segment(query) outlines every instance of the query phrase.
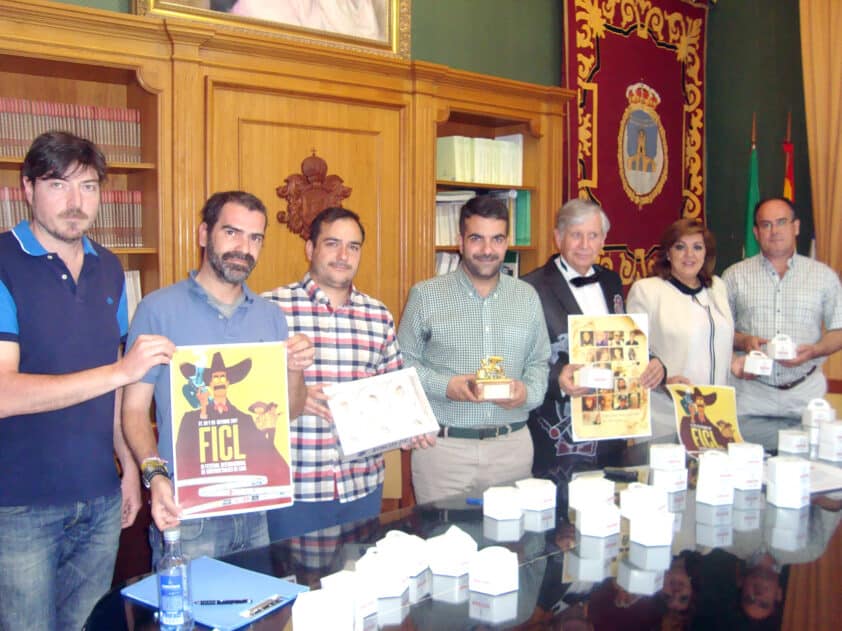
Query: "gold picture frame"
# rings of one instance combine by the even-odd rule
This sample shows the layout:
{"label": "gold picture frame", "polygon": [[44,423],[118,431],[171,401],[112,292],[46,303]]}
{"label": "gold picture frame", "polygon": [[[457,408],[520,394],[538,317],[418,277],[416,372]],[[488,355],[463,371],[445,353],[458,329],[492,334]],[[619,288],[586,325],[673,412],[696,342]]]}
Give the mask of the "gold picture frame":
{"label": "gold picture frame", "polygon": [[163,17],[182,17],[199,20],[226,28],[256,31],[272,36],[313,44],[325,45],[346,50],[408,59],[410,55],[411,0],[345,0],[346,11],[337,13],[336,8],[344,3],[322,3],[318,0],[285,0],[281,2],[270,2],[266,0],[133,0],[134,13],[140,15],[157,15]]}

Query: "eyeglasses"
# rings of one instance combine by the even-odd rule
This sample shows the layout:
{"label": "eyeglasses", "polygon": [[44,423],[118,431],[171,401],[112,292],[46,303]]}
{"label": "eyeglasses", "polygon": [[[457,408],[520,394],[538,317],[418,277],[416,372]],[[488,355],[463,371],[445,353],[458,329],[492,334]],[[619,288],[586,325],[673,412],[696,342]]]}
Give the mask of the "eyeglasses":
{"label": "eyeglasses", "polygon": [[774,221],[761,221],[757,222],[757,226],[760,230],[767,231],[771,230],[773,226],[778,228],[782,228],[786,226],[794,220],[787,218],[780,218]]}

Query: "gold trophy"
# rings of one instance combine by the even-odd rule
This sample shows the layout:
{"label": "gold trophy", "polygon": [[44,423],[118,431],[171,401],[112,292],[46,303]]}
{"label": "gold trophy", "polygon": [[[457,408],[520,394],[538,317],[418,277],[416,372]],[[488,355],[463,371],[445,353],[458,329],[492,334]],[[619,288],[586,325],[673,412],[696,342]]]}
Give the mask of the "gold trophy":
{"label": "gold trophy", "polygon": [[482,400],[492,401],[497,400],[507,400],[512,398],[512,379],[506,377],[502,367],[503,357],[499,356],[489,356],[481,360],[481,367],[476,371],[475,389],[475,393],[478,398]]}

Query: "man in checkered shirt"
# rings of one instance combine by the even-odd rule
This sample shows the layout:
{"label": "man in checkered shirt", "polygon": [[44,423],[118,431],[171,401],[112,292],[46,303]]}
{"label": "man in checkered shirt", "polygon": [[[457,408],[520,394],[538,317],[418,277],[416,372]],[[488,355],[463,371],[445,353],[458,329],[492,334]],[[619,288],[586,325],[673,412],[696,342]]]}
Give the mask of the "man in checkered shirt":
{"label": "man in checkered shirt", "polygon": [[824,396],[827,382],[820,368],[826,357],[842,348],[842,287],[837,273],[824,264],[796,253],[796,238],[801,227],[793,206],[787,199],[773,198],[759,202],[754,211],[754,232],[762,253],[730,266],[723,274],[735,323],[734,349],[743,353],[763,349],[764,345],[777,334],[787,334],[797,346],[794,360],[775,360],[771,376],[736,379],[738,413],[741,417],[741,430],[745,438],[774,448],[778,424],[763,420],[742,419],[746,415],[798,418],[810,400]]}
{"label": "man in checkered shirt", "polygon": [[330,412],[323,389],[325,384],[355,380],[401,369],[403,362],[397,342],[393,317],[383,303],[357,290],[352,284],[360,263],[365,234],[358,215],[347,209],[331,206],[314,217],[304,251],[311,266],[301,281],[266,292],[263,296],[277,303],[286,315],[290,332],[304,334],[312,340],[316,350],[315,361],[305,372],[307,398],[303,415],[290,422],[290,433],[295,493],[295,505],[268,513],[271,540],[283,539],[342,523],[372,517],[380,513],[385,464],[381,455],[340,460]]}

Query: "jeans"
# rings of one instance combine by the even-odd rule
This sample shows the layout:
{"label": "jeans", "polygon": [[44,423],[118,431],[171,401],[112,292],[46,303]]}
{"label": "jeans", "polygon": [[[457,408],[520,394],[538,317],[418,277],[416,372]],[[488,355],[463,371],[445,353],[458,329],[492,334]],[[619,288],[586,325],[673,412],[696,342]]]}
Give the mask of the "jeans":
{"label": "jeans", "polygon": [[[230,553],[268,545],[269,541],[265,511],[247,513],[206,518],[185,520],[180,523],[182,552],[192,560],[204,556],[216,558]],[[150,525],[149,538],[152,551],[153,570],[163,553],[163,536],[154,524]]]}
{"label": "jeans", "polygon": [[363,520],[378,515],[381,510],[383,485],[381,484],[371,493],[351,502],[342,503],[337,499],[328,501],[310,502],[297,501],[290,507],[273,510],[267,513],[269,532],[272,541],[279,541],[348,522]]}
{"label": "jeans", "polygon": [[0,506],[0,631],[36,630],[77,630],[81,628],[94,605],[110,588],[121,528],[121,492],[112,495],[61,505],[31,506]]}

